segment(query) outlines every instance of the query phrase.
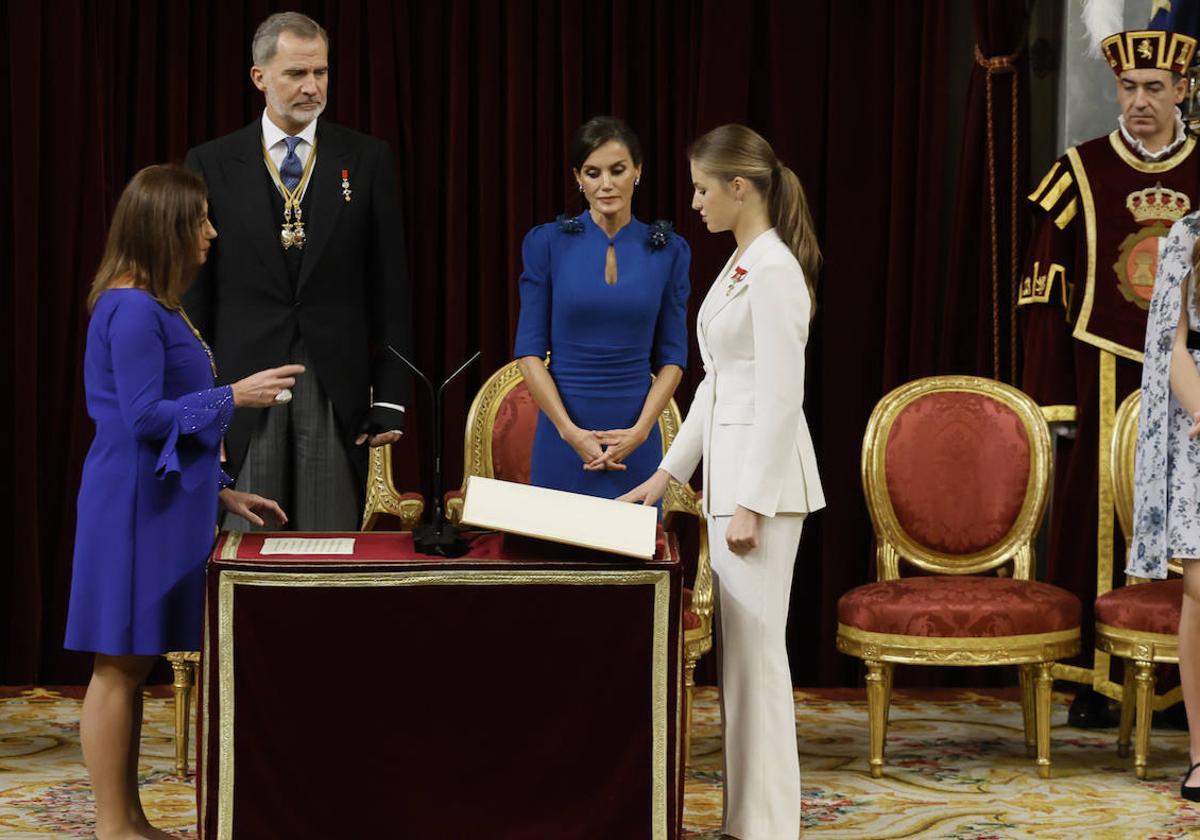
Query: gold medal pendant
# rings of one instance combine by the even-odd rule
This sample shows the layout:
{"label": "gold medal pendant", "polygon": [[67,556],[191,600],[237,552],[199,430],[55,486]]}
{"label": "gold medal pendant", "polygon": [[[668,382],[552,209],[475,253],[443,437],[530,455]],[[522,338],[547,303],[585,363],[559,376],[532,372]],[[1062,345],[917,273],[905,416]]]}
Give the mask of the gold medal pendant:
{"label": "gold medal pendant", "polygon": [[303,250],[306,243],[306,235],[302,218],[302,211],[298,203],[295,206],[295,212],[296,220],[292,226],[292,244],[299,250]]}
{"label": "gold medal pendant", "polygon": [[294,227],[291,221],[291,206],[290,201],[285,205],[283,222],[280,235],[280,240],[282,247],[286,250],[292,247],[295,243]]}

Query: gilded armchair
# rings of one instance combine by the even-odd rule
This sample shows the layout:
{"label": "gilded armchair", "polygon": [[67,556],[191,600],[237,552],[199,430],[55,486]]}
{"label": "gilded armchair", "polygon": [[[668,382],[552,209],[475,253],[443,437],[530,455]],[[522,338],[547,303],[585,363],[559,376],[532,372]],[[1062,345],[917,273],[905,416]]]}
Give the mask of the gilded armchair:
{"label": "gilded armchair", "polygon": [[[481,387],[469,408],[464,439],[464,475],[462,489],[446,493],[447,517],[456,524],[461,520],[466,479],[472,475],[525,483],[529,482],[531,453],[538,409],[515,362],[510,362],[495,372]],[[662,504],[664,528],[673,528],[679,514],[695,516],[698,521],[698,555],[692,587],[684,590],[685,699],[684,732],[685,762],[690,750],[690,722],[694,685],[694,670],[698,661],[712,646],[713,587],[705,522],[697,493],[689,486],[672,481]],[[680,419],[678,406],[672,399],[658,420],[665,453],[678,431]]]}
{"label": "gilded armchair", "polygon": [[[1135,773],[1138,778],[1146,777],[1152,712],[1179,701],[1182,693],[1178,687],[1162,695],[1155,695],[1156,665],[1178,663],[1178,631],[1183,595],[1183,582],[1179,576],[1163,580],[1148,580],[1127,575],[1127,585],[1101,593],[1095,601],[1097,649],[1125,660],[1117,754],[1128,756],[1133,723],[1136,716]],[[1135,391],[1124,400],[1115,415],[1110,464],[1114,505],[1126,543],[1126,554],[1130,551],[1133,529],[1134,472],[1140,391]],[[1167,566],[1174,575],[1183,574],[1180,562],[1172,558]]]}
{"label": "gilded armchair", "polygon": [[393,475],[393,448],[391,444],[370,448],[366,496],[361,531],[376,531],[383,516],[392,516],[399,520],[399,531],[412,531],[419,523],[424,511],[424,500],[421,494],[413,492],[401,493],[396,488]]}
{"label": "gilded armchair", "polygon": [[[837,648],[865,661],[869,720],[869,768],[873,777],[881,776],[894,668],[897,663],[927,665],[1015,665],[1019,667],[1027,755],[1035,754],[1039,774],[1049,777],[1051,664],[1079,650],[1081,605],[1076,595],[1033,579],[1033,542],[1046,504],[1051,466],[1051,438],[1037,405],[1023,393],[1003,383],[971,376],[944,376],[915,380],[885,395],[871,414],[862,449],[862,480],[876,539],[876,582],[854,588],[839,599]],[[923,574],[901,577],[901,561]]]}
{"label": "gilded armchair", "polygon": [[[410,531],[419,523],[424,507],[423,497],[418,493],[401,493],[396,489],[393,478],[392,449],[391,444],[370,449],[368,475],[364,513],[360,531],[376,530],[384,516],[393,516],[399,520],[399,530]],[[175,710],[174,734],[176,775],[183,776],[188,774],[189,725],[191,697],[200,663],[200,653],[196,651],[173,651],[164,655],[172,667]]]}

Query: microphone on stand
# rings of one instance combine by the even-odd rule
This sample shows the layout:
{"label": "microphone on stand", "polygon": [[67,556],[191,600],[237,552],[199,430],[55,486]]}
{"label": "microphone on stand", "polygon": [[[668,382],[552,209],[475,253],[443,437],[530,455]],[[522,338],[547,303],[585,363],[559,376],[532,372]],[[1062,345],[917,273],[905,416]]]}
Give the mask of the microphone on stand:
{"label": "microphone on stand", "polygon": [[434,409],[432,436],[433,464],[433,503],[428,523],[418,526],[413,533],[414,546],[420,553],[450,557],[457,557],[466,553],[469,547],[460,535],[459,529],[445,519],[442,462],[443,396],[445,387],[480,357],[482,351],[477,351],[435,389],[432,383],[416,365],[390,345],[386,345],[388,350],[404,363],[427,386]]}

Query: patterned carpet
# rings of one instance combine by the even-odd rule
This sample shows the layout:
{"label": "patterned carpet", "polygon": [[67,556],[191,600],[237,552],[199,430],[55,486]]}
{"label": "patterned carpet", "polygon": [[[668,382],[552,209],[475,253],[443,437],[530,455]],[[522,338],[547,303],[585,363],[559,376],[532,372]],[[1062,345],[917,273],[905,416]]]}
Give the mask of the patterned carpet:
{"label": "patterned carpet", "polygon": [[[1032,838],[1039,840],[1172,840],[1200,834],[1200,810],[1177,798],[1177,778],[1186,764],[1186,734],[1171,730],[1154,731],[1150,780],[1138,783],[1131,770],[1132,760],[1116,757],[1114,731],[1082,731],[1066,727],[1064,698],[1057,697],[1053,738],[1054,779],[1042,782],[1024,751],[1020,711],[1012,692],[898,692],[893,705],[885,778],[873,781],[866,772],[866,708],[860,690],[797,691],[803,785],[805,835],[835,838],[942,838],[949,840]],[[78,743],[79,690],[0,690],[0,835],[6,839],[91,836],[92,803]],[[146,809],[155,823],[187,840],[195,838],[194,781],[173,776],[172,705],[160,688],[147,702],[141,774]],[[715,840],[719,837],[721,764],[716,693],[703,687],[697,695],[692,767],[688,777],[685,824],[693,840]]]}

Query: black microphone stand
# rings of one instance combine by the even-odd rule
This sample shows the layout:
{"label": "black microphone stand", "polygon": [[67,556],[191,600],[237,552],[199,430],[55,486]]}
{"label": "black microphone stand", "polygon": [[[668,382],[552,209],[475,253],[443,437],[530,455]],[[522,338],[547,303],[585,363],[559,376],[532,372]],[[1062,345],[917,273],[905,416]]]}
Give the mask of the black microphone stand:
{"label": "black microphone stand", "polygon": [[446,520],[444,506],[442,462],[443,395],[447,385],[462,373],[482,354],[478,350],[441,384],[436,390],[428,378],[408,358],[388,344],[387,349],[403,362],[427,386],[434,409],[434,416],[432,434],[433,462],[433,492],[432,507],[428,523],[418,526],[413,533],[414,546],[420,553],[448,557],[457,557],[466,553],[470,546],[461,538],[458,528]]}

